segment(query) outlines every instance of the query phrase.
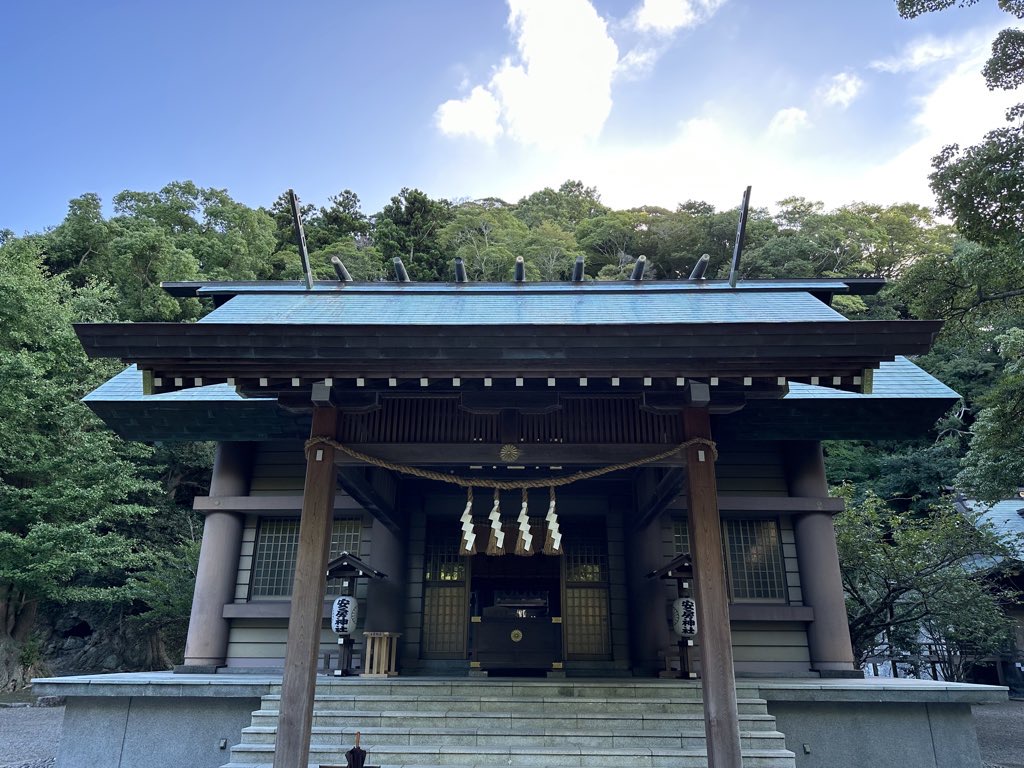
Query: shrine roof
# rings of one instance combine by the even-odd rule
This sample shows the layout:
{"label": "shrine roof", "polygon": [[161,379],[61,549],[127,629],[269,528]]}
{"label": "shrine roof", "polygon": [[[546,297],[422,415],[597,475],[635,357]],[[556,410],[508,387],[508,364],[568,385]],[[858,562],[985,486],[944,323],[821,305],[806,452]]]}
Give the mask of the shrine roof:
{"label": "shrine roof", "polygon": [[[732,426],[733,416],[722,419],[723,434],[764,439],[883,439],[918,436],[929,429],[934,420],[954,404],[960,396],[903,356],[882,364],[874,373],[873,393],[863,394],[792,382],[786,395],[778,400],[754,400],[740,412],[742,425]],[[84,402],[126,440],[252,440],[301,438],[308,434],[308,414],[296,413],[280,407],[274,398],[244,398],[232,386],[218,384],[147,395],[143,393],[143,373],[135,366],[130,366],[86,396]]]}
{"label": "shrine roof", "polygon": [[698,291],[598,290],[587,288],[573,291],[455,290],[441,293],[420,291],[321,291],[281,294],[243,294],[232,297],[198,322],[207,323],[290,326],[294,325],[455,326],[536,325],[659,325],[677,323],[743,323],[846,322],[845,317],[806,291]]}
{"label": "shrine roof", "polygon": [[1019,559],[1024,560],[1024,499],[1019,496],[990,504],[975,500],[963,499],[959,502],[962,506],[971,511],[980,513],[979,520],[992,526],[995,531],[1000,535],[1007,538],[1016,551]]}

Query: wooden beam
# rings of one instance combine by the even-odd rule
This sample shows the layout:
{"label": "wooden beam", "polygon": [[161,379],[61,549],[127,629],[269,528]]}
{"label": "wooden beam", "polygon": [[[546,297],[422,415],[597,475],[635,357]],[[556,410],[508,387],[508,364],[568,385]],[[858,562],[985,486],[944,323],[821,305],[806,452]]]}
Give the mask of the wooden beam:
{"label": "wooden beam", "polygon": [[[500,457],[501,443],[354,443],[350,446],[373,457],[400,464],[435,466],[493,465],[506,464]],[[525,443],[514,442],[521,452],[514,465],[567,465],[612,464],[643,458],[662,452],[672,446],[664,443],[642,444],[611,444]],[[338,452],[336,462],[339,466],[352,465],[366,466],[364,462]],[[678,466],[679,460],[676,455],[648,466]]]}
{"label": "wooden beam", "polygon": [[668,469],[647,497],[639,500],[638,509],[639,514],[634,522],[634,527],[638,529],[642,528],[650,521],[657,518],[676,498],[682,491],[685,485],[685,475],[681,467],[676,466]]}
{"label": "wooden beam", "polygon": [[[307,460],[295,574],[293,585],[277,735],[273,766],[277,768],[307,768],[308,762],[322,617],[333,515],[337,471],[334,461],[334,449],[327,445],[319,445],[310,450]],[[311,436],[337,439],[338,411],[331,407],[316,407],[313,413]]]}
{"label": "wooden beam", "polygon": [[[303,497],[299,495],[287,496],[232,496],[220,497],[198,496],[194,498],[193,509],[200,512],[225,511],[256,513],[280,513],[286,516],[296,516],[301,512],[303,505]],[[362,509],[361,505],[350,497],[342,495],[334,499],[334,511],[348,511]]]}
{"label": "wooden beam", "polygon": [[[845,509],[845,501],[841,498],[806,498],[783,496],[733,496],[719,495],[718,500],[719,510],[723,513],[770,513],[773,517],[780,513],[828,512],[836,515]],[[689,508],[685,497],[679,496],[669,505],[669,509],[685,511]]]}
{"label": "wooden beam", "polygon": [[[694,565],[706,738],[709,768],[741,768],[742,761],[731,637],[728,599],[713,455],[709,446],[695,445],[686,449],[688,520],[690,547]],[[683,410],[685,439],[698,438],[711,439],[710,418],[707,408],[691,407]]]}
{"label": "wooden beam", "polygon": [[404,527],[402,517],[396,508],[397,482],[392,473],[386,470],[355,466],[339,468],[338,481],[344,491],[393,533],[398,534]]}

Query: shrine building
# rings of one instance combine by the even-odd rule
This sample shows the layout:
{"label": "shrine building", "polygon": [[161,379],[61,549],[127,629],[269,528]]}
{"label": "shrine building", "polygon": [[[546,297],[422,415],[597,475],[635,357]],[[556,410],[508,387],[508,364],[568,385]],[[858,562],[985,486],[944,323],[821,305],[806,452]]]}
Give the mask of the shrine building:
{"label": "shrine building", "polygon": [[[75,327],[89,356],[119,359],[130,366],[84,399],[90,408],[125,440],[217,442],[210,494],[194,503],[206,520],[182,674],[284,674],[278,752],[289,728],[308,746],[312,681],[338,666],[337,641],[328,621],[332,599],[355,586],[358,610],[353,671],[367,671],[366,636],[386,638],[394,653],[374,670],[403,678],[644,679],[679,675],[681,663],[700,677],[710,730],[736,705],[736,680],[863,683],[854,667],[832,520],[843,504],[827,492],[821,441],[902,439],[922,436],[958,396],[907,358],[927,352],[941,325],[932,321],[849,320],[832,307],[834,297],[873,295],[884,283],[875,279],[745,280],[696,280],[537,283],[179,282],[163,286],[172,296],[204,299],[214,308],[196,323],[94,323]],[[691,651],[673,631],[671,610],[684,582],[695,602],[697,634]],[[346,552],[382,575],[374,579],[325,578],[327,563]],[[683,580],[651,576],[685,554],[693,566]],[[285,701],[294,703],[298,720],[284,726]]]}

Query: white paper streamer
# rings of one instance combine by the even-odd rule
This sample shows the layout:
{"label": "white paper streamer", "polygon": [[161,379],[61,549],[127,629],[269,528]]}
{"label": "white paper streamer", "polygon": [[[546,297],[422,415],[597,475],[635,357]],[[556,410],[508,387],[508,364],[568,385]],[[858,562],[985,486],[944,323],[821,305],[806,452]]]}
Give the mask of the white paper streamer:
{"label": "white paper streamer", "polygon": [[553,497],[550,502],[548,510],[545,519],[548,525],[548,530],[551,535],[553,551],[557,552],[561,550],[561,535],[557,515],[555,511],[556,506],[556,502]]}
{"label": "white paper streamer", "polygon": [[523,548],[528,552],[532,550],[533,542],[533,538],[530,529],[530,524],[528,514],[528,502],[524,499],[518,519],[520,535],[523,543]]}
{"label": "white paper streamer", "polygon": [[471,513],[473,504],[472,499],[468,500],[464,511],[460,519],[462,524],[464,551],[467,553],[473,553],[476,540],[476,535]]}
{"label": "white paper streamer", "polygon": [[493,507],[488,517],[491,522],[491,527],[495,534],[496,547],[500,550],[504,548],[504,541],[505,535],[501,525],[500,506],[499,498],[495,498]]}

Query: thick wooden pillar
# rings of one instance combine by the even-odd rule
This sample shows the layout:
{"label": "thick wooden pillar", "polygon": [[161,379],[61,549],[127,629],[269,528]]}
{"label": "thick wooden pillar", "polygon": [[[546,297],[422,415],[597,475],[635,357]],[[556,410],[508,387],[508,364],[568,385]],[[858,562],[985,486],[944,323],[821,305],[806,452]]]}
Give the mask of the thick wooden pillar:
{"label": "thick wooden pillar", "polygon": [[[717,494],[714,459],[709,446],[696,445],[686,448],[688,516],[690,550],[694,565],[702,687],[709,768],[741,768],[742,761],[731,637],[727,586]],[[685,438],[711,438],[709,413],[706,407],[685,407],[683,413]]]}
{"label": "thick wooden pillar", "polygon": [[[316,445],[308,452],[296,564],[287,637],[287,643],[274,762],[274,768],[307,768],[308,762],[322,617],[337,478],[333,448],[325,445]],[[310,437],[326,436],[335,439],[337,431],[337,410],[332,407],[315,407]]]}
{"label": "thick wooden pillar", "polygon": [[[799,570],[804,603],[814,608],[814,619],[807,628],[811,668],[824,677],[859,677],[863,675],[855,669],[832,514],[824,512],[813,512],[793,517]],[[821,445],[816,441],[798,441],[789,444],[785,455],[790,496],[806,498],[828,498],[828,488]]]}
{"label": "thick wooden pillar", "polygon": [[[209,511],[205,520],[183,665],[175,669],[179,672],[213,672],[226,661],[230,623],[223,617],[224,606],[233,600],[243,531],[243,518],[235,512]],[[254,449],[253,443],[221,442],[217,444],[209,495],[213,497],[246,496],[249,492],[251,466]]]}

